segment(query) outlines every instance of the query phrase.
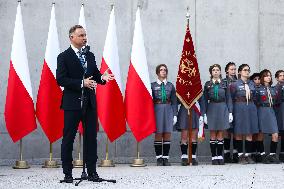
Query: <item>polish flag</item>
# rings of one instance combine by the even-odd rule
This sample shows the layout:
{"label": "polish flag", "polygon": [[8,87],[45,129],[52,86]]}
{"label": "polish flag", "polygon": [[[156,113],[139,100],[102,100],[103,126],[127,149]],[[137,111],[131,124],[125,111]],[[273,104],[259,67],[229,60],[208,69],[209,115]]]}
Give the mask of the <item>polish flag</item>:
{"label": "polish flag", "polygon": [[[84,5],[83,2],[80,10],[79,21],[79,25],[81,25],[85,30],[87,35],[87,30],[85,18],[84,7]],[[83,132],[83,129],[82,122],[80,122],[79,125],[78,129],[80,134],[84,133]],[[99,131],[99,126],[97,121],[97,131]],[[87,37],[88,39],[88,36]],[[88,42],[87,43],[88,45]]]}
{"label": "polish flag", "polygon": [[14,142],[16,142],[24,137],[33,131],[37,128],[36,123],[34,107],[32,89],[28,64],[24,34],[22,19],[21,8],[20,1],[17,8],[17,9],[12,48],[10,64],[8,83],[6,99],[5,110],[5,116],[6,126],[9,134]]}
{"label": "polish flag", "polygon": [[63,133],[64,121],[64,112],[60,108],[62,94],[62,90],[57,84],[56,79],[57,57],[60,52],[58,36],[56,24],[54,3],[51,10],[51,15],[48,36],[45,57],[43,65],[40,84],[38,92],[36,108],[36,113],[38,120],[41,125],[44,132],[51,143],[55,142],[57,140],[62,137]]}
{"label": "polish flag", "polygon": [[109,72],[114,73],[115,79],[105,84],[107,85],[98,85],[96,90],[97,102],[98,115],[102,126],[110,141],[112,142],[118,138],[126,132],[126,126],[124,106],[123,101],[121,80],[119,62],[116,31],[114,8],[113,8],[110,15],[109,25],[107,31],[100,71],[102,73],[109,69]]}
{"label": "polish flag", "polygon": [[140,17],[140,12],[139,7],[136,13],[136,18],[133,41],[130,64],[129,68],[127,81],[125,95],[126,117],[127,122],[135,138],[139,142],[145,138],[153,133],[156,129],[154,108],[148,69],[145,50]]}

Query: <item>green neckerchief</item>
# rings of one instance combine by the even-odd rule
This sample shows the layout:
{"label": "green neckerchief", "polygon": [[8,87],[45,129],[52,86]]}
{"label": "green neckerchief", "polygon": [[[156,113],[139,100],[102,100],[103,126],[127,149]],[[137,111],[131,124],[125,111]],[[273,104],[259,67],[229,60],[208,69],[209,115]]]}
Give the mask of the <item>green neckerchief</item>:
{"label": "green neckerchief", "polygon": [[165,103],[167,98],[166,93],[164,82],[162,82],[161,85],[161,91],[162,103]]}
{"label": "green neckerchief", "polygon": [[220,83],[217,82],[213,83],[214,99],[217,100],[218,100],[219,96],[218,91],[219,93],[219,84]]}

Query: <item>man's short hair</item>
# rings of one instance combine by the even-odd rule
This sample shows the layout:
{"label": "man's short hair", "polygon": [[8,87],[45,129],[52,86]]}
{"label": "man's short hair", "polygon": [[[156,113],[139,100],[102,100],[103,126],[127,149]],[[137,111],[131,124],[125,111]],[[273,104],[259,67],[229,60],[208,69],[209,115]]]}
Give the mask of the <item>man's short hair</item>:
{"label": "man's short hair", "polygon": [[80,25],[76,25],[72,26],[69,30],[69,37],[71,37],[71,35],[77,30],[75,29],[84,28]]}

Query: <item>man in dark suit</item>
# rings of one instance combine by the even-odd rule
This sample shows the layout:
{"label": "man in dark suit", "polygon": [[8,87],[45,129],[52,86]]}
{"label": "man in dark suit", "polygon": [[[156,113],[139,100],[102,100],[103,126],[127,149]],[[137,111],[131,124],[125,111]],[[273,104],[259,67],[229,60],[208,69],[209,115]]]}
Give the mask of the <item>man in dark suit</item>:
{"label": "man in dark suit", "polygon": [[[75,138],[79,122],[84,118],[86,136],[85,157],[88,176],[88,180],[95,181],[100,179],[96,171],[97,151],[97,133],[96,129],[97,123],[97,114],[95,89],[97,84],[104,84],[115,77],[106,71],[102,76],[97,67],[94,54],[85,49],[87,41],[86,33],[83,27],[79,25],[75,25],[69,29],[69,37],[71,44],[69,48],[57,56],[57,62],[56,79],[59,86],[64,87],[61,106],[64,111],[64,126],[62,143],[61,148],[61,155],[63,171],[65,175],[65,181],[69,183],[73,183],[72,170],[73,167],[72,162],[73,160],[72,155],[74,139]],[[85,100],[81,101],[82,97]]]}

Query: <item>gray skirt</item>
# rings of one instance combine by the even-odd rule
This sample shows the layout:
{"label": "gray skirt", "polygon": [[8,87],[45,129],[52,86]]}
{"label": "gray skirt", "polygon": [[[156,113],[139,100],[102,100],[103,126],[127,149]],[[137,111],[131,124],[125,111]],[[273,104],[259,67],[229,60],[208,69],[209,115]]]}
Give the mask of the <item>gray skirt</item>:
{"label": "gray skirt", "polygon": [[248,106],[246,102],[237,102],[235,103],[234,104],[234,108],[233,112],[234,120],[234,134],[237,134],[246,135],[259,133],[257,109],[254,103],[253,102],[249,102]]}
{"label": "gray skirt", "polygon": [[258,110],[258,116],[259,124],[259,128],[262,133],[272,134],[274,133],[278,133],[278,129],[276,117],[273,108],[269,107],[259,107]]}
{"label": "gray skirt", "polygon": [[174,117],[172,108],[171,104],[155,104],[154,107],[155,111],[156,127],[156,133],[171,133],[173,130],[173,117]]}
{"label": "gray skirt", "polygon": [[229,128],[230,128],[229,119],[229,114],[227,105],[225,102],[217,103],[212,102],[208,104],[207,112],[206,112],[208,124],[207,123],[209,131],[225,130]]}
{"label": "gray skirt", "polygon": [[281,105],[275,108],[275,112],[277,120],[278,128],[279,131],[284,131],[284,104],[283,102],[280,104]]}
{"label": "gray skirt", "polygon": [[[177,122],[175,126],[176,128],[176,130],[188,129],[189,124],[189,120],[188,111],[182,104],[181,106],[178,113]],[[199,127],[199,116],[192,108],[192,129],[198,129]]]}

